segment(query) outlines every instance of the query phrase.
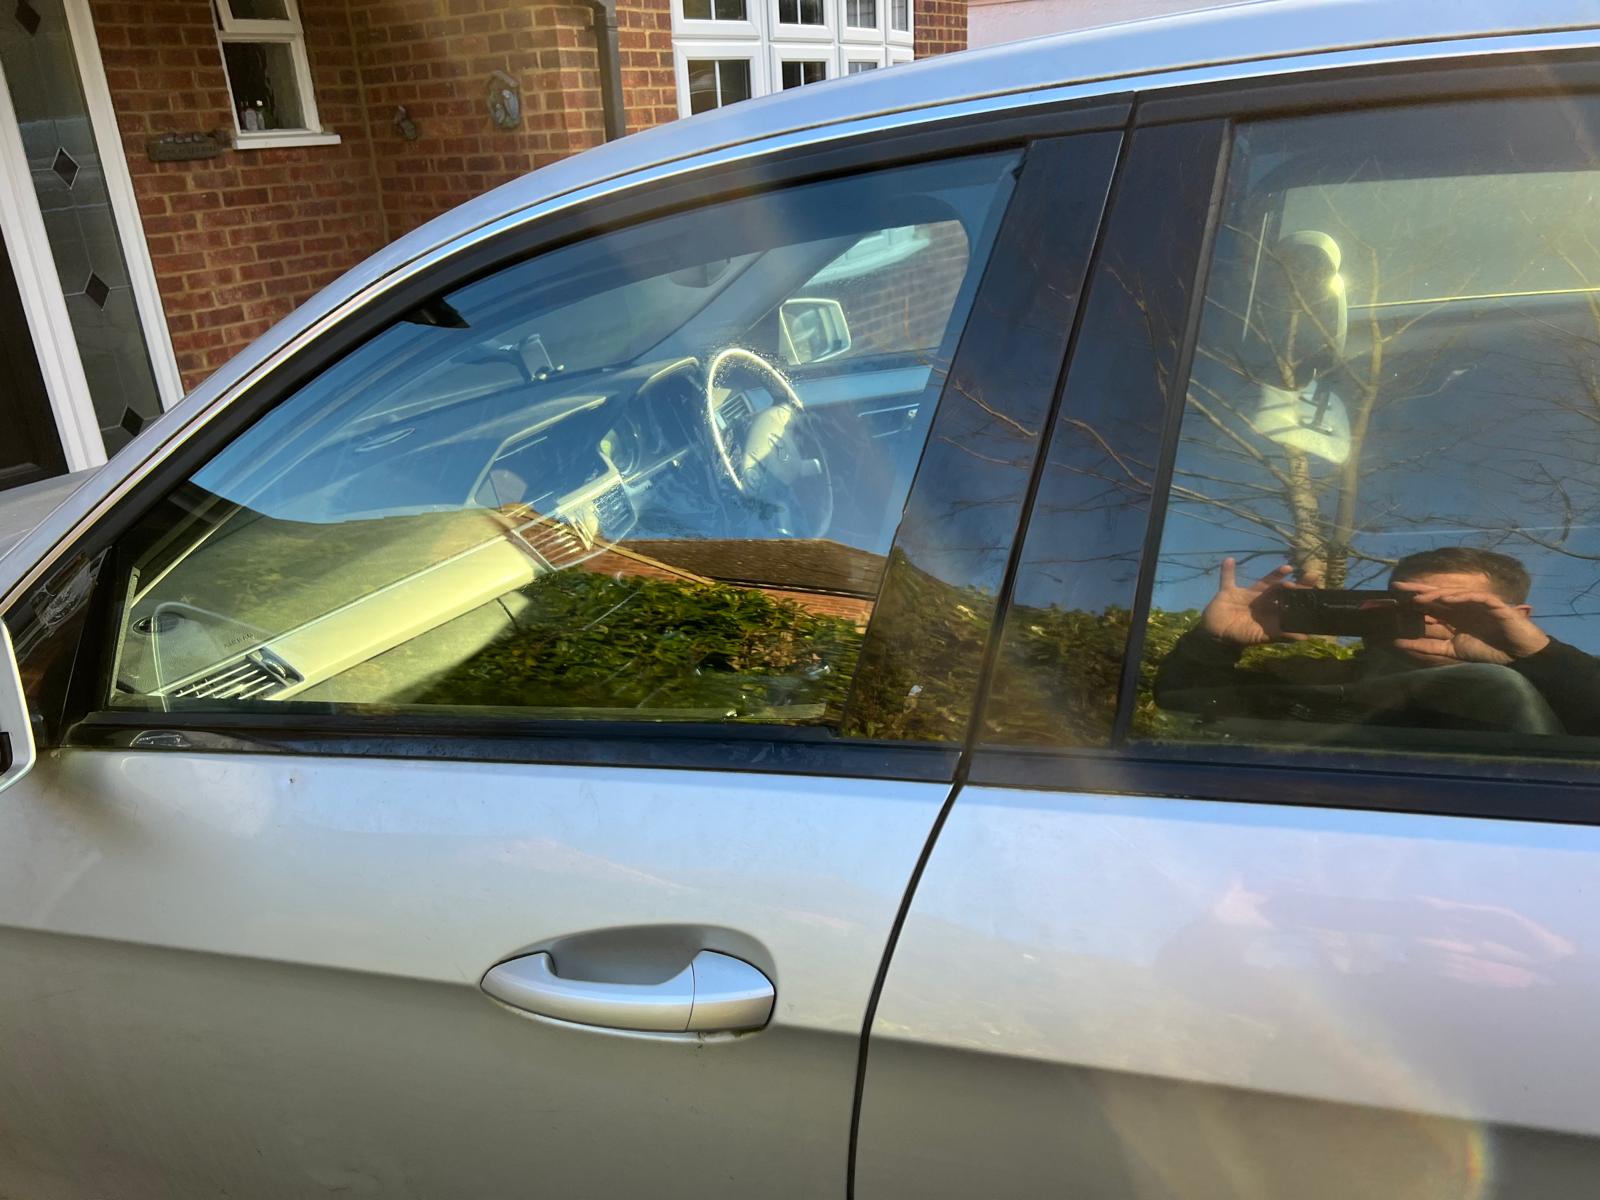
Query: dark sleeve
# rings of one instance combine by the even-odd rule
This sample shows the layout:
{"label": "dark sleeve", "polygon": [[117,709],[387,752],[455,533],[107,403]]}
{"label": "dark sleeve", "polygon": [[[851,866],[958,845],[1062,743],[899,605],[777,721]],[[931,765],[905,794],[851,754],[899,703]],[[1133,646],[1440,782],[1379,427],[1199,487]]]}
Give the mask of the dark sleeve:
{"label": "dark sleeve", "polygon": [[1568,734],[1583,736],[1600,736],[1600,659],[1552,638],[1544,649],[1529,657],[1515,661],[1512,666],[1535,686],[1553,710]]}
{"label": "dark sleeve", "polygon": [[1158,668],[1153,689],[1155,702],[1162,707],[1180,711],[1194,708],[1193,703],[1186,703],[1183,694],[1200,689],[1220,689],[1236,686],[1238,682],[1236,667],[1243,648],[1213,638],[1202,630],[1196,629],[1183,635]]}

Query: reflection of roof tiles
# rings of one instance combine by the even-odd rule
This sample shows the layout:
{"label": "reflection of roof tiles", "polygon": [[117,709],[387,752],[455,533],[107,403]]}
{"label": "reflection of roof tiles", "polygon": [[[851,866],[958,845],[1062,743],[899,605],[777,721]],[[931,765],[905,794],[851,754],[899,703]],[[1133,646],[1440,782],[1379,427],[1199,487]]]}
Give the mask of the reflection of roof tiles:
{"label": "reflection of roof tiles", "polygon": [[695,578],[755,587],[776,598],[787,600],[820,615],[844,618],[864,627],[869,619],[885,565],[884,557],[827,540],[643,540],[628,542],[595,555],[583,564],[585,569],[601,573],[667,579]]}

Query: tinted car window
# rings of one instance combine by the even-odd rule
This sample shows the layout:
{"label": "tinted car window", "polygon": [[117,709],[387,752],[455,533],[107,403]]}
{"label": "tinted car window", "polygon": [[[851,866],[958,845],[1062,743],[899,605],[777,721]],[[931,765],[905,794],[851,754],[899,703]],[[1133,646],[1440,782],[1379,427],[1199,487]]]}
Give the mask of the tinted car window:
{"label": "tinted car window", "polygon": [[117,651],[106,697],[114,707],[208,709],[303,703],[492,710],[579,717],[838,723],[946,363],[962,325],[1018,156],[1006,153],[873,173],[707,207],[570,244],[433,299],[288,397],[152,511],[117,548]]}
{"label": "tinted car window", "polygon": [[1569,753],[1600,733],[1600,602],[1600,388],[1600,175],[1590,157],[1597,106],[1588,99],[1457,105],[1266,122],[1242,128],[1236,142],[1185,405],[1143,644],[1145,690],[1131,730],[1136,737],[1506,753]]}
{"label": "tinted car window", "polygon": [[1147,128],[1135,133],[1106,232],[1035,497],[995,666],[981,734],[994,745],[1095,746],[1112,739],[1160,447],[1188,321],[1204,229],[1217,178],[1222,136],[1220,122]]}

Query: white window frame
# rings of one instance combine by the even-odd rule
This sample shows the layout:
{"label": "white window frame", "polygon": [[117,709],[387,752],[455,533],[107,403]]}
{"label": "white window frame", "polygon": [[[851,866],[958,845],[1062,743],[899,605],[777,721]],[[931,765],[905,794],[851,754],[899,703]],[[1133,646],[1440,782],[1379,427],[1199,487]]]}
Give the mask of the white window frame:
{"label": "white window frame", "polygon": [[[743,20],[712,20],[687,18],[684,14],[683,0],[671,0],[672,23],[675,45],[680,38],[692,40],[703,39],[746,39],[759,42],[761,35],[760,12],[767,0],[745,0],[747,18]],[[688,112],[685,104],[683,111]]]}
{"label": "white window frame", "polygon": [[[690,58],[745,59],[752,61],[752,97],[781,91],[782,64],[786,61],[824,61],[829,79],[846,77],[850,61],[862,61],[885,67],[914,58],[914,33],[889,29],[893,0],[877,0],[877,24],[874,29],[846,25],[847,0],[824,0],[824,26],[802,26],[779,22],[777,0],[747,0],[747,21],[690,20],[684,17],[683,0],[671,0],[675,71],[679,116],[691,116],[686,64]],[[910,9],[915,24],[915,0]]]}
{"label": "white window frame", "polygon": [[[894,0],[882,0],[882,10],[880,17],[887,45],[914,46],[916,21],[915,10],[915,0],[906,0],[909,29],[897,30],[892,27],[892,13]],[[910,56],[897,59],[891,55],[890,65],[900,62],[911,61]]]}
{"label": "white window frame", "polygon": [[880,46],[884,44],[886,35],[886,0],[873,0],[876,11],[876,20],[872,26],[855,26],[848,23],[848,0],[837,0],[839,15],[840,43],[853,43]]}
{"label": "white window frame", "polygon": [[233,88],[228,78],[230,104],[235,131],[233,139],[235,149],[258,149],[289,146],[339,144],[340,136],[322,129],[316,104],[304,34],[296,0],[282,0],[287,16],[282,19],[240,19],[233,16],[230,0],[214,0],[218,51],[226,78],[228,69],[224,46],[228,44],[280,44],[288,47],[304,124],[302,128],[247,132],[239,123],[239,114],[233,107]]}
{"label": "white window frame", "polygon": [[850,73],[850,64],[854,62],[870,63],[873,68],[881,69],[887,65],[887,48],[881,44],[872,46],[866,46],[847,43],[840,46],[839,63],[839,77],[848,77]]}
{"label": "white window frame", "polygon": [[774,92],[784,91],[782,76],[783,63],[791,62],[820,63],[824,69],[824,81],[837,78],[839,73],[836,55],[829,48],[813,45],[782,45],[776,44],[771,47],[771,87]]}
{"label": "white window frame", "polygon": [[[837,43],[843,14],[842,0],[821,0],[822,5],[823,25],[794,24],[783,22],[780,17],[780,0],[760,0],[765,5],[769,26],[769,44],[775,49],[785,42]],[[774,78],[773,90],[779,90],[778,81]],[[805,0],[793,0],[798,5],[803,4]]]}
{"label": "white window frame", "polygon": [[680,116],[691,116],[688,74],[688,64],[690,59],[745,60],[750,63],[752,97],[768,94],[771,89],[767,76],[768,66],[758,41],[740,42],[731,40],[711,40],[675,41],[674,66]]}

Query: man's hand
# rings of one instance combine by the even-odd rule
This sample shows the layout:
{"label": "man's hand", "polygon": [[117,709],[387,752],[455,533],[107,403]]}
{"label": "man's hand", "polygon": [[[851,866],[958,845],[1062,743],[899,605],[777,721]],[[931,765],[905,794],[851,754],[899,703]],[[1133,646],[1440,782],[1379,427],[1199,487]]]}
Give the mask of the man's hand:
{"label": "man's hand", "polygon": [[1283,591],[1298,586],[1288,581],[1294,567],[1287,565],[1280,566],[1247,587],[1237,586],[1235,560],[1230,557],[1223,560],[1219,574],[1219,589],[1202,613],[1201,628],[1213,638],[1241,647],[1280,641],[1302,640],[1306,635],[1283,632],[1279,624],[1278,599]]}
{"label": "man's hand", "polygon": [[1393,589],[1409,593],[1417,606],[1430,618],[1428,634],[1418,639],[1395,639],[1395,648],[1421,655],[1503,665],[1539,653],[1552,640],[1531,620],[1526,606],[1514,605],[1488,591],[1442,590],[1419,582],[1394,582]]}

